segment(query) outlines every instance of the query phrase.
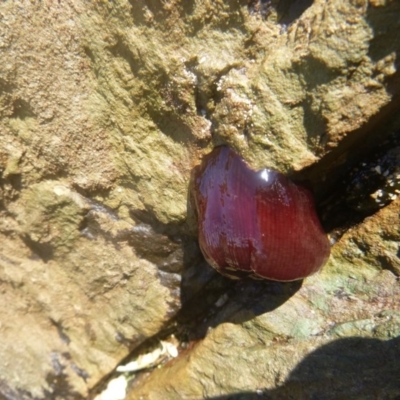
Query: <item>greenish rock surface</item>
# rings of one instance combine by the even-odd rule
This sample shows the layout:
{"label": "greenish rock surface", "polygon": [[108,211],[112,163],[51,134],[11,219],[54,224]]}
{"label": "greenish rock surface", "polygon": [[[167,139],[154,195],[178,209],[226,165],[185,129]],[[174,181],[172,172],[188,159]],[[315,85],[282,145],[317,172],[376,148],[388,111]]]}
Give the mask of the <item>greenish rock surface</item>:
{"label": "greenish rock surface", "polygon": [[[214,309],[215,314],[207,321],[208,331],[206,337],[188,350],[184,350],[180,356],[154,371],[134,388],[129,399],[178,399],[223,398],[227,393],[238,399],[269,398],[273,399],[346,398],[353,399],[396,398],[400,392],[399,374],[400,336],[400,285],[397,276],[386,268],[385,261],[375,257],[376,251],[391,248],[384,242],[389,238],[398,245],[400,239],[399,214],[399,201],[382,210],[359,227],[349,230],[334,247],[329,261],[320,273],[305,280],[301,288],[282,304],[270,311],[258,315],[256,306],[250,302],[243,301],[239,309],[242,313],[238,313],[238,303],[244,295],[233,290],[222,306]],[[255,303],[259,307],[271,299],[260,296]],[[367,248],[367,243],[376,243],[373,251]],[[248,311],[244,320],[242,311]]]}
{"label": "greenish rock surface", "polygon": [[[216,145],[227,144],[236,149],[254,168],[269,166],[292,174],[325,159],[329,165],[314,172],[323,183],[328,170],[352,158],[354,146],[380,127],[399,101],[398,40],[400,6],[397,1],[336,0],[328,2],[318,0],[285,24],[278,3],[241,0],[216,1],[106,0],[93,2],[1,2],[0,7],[0,283],[0,395],[8,399],[93,399],[101,382],[136,348],[179,323],[190,326],[198,341],[181,346],[177,360],[133,381],[127,398],[199,398],[242,393],[247,397],[266,392],[279,399],[296,392],[297,399],[320,394],[326,378],[333,385],[343,376],[323,367],[332,353],[338,370],[350,368],[357,348],[363,349],[366,381],[363,387],[352,374],[342,382],[356,386],[354,396],[367,399],[372,387],[378,395],[399,395],[400,389],[392,377],[399,369],[398,361],[390,359],[382,368],[388,383],[378,374],[373,375],[371,360],[391,354],[399,358],[399,204],[398,200],[346,233],[335,246],[330,261],[322,272],[302,284],[232,283],[214,273],[204,263],[195,242],[196,223],[190,205],[189,187],[192,168]],[[309,363],[315,356],[319,360],[314,370]]]}

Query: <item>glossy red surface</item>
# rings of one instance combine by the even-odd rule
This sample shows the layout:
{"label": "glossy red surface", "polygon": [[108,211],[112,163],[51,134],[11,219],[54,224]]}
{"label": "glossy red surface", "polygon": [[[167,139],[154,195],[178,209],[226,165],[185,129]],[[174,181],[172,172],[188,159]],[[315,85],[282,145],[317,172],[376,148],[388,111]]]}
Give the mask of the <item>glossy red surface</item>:
{"label": "glossy red surface", "polygon": [[194,197],[198,216],[200,248],[208,263],[221,273],[234,278],[252,275],[267,279],[281,281],[290,281],[304,278],[318,271],[328,259],[330,252],[330,245],[327,237],[321,226],[316,213],[313,197],[307,189],[294,183],[278,172],[265,169],[254,172],[234,151],[227,147],[216,147],[203,161],[194,173]]}

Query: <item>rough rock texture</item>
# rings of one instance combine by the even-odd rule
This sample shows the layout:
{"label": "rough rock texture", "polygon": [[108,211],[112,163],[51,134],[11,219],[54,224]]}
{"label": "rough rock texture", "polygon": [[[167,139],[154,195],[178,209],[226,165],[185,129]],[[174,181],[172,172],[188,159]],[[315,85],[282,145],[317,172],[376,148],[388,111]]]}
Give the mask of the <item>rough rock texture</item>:
{"label": "rough rock texture", "polygon": [[[297,399],[319,394],[325,385],[343,382],[336,392],[341,396],[346,383],[354,388],[354,396],[400,394],[399,384],[392,378],[399,373],[399,201],[342,236],[326,269],[300,287],[249,283],[232,284],[206,267],[194,242],[196,226],[189,199],[190,170],[215,145],[225,143],[235,148],[255,168],[267,166],[291,174],[322,159],[327,166],[313,171],[321,182],[326,172],[352,157],[352,152],[366,137],[384,134],[385,118],[392,115],[399,98],[399,3],[395,1],[318,0],[298,13],[282,12],[279,3],[242,0],[216,1],[142,0],[45,2],[3,1],[0,5],[0,299],[0,394],[7,399],[82,399],[135,348],[170,325],[183,304],[183,320],[196,325],[197,308],[210,305],[210,312],[194,330],[202,338],[210,326],[216,328],[174,362],[135,385],[129,398],[197,398],[263,390],[280,397],[295,392]],[[366,366],[362,375],[338,374],[336,370],[351,370],[348,363]],[[213,307],[213,293],[224,296],[226,304]],[[373,373],[373,361],[382,362],[382,374]],[[337,369],[324,368],[330,356]]]}

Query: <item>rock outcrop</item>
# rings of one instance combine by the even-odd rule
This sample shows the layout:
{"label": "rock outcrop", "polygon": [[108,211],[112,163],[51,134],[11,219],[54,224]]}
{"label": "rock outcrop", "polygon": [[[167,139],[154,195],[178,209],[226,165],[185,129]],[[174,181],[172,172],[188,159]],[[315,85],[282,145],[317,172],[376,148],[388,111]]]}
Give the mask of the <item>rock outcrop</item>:
{"label": "rock outcrop", "polygon": [[324,215],[329,214],[324,201],[354,161],[400,128],[398,113],[400,75],[398,70],[400,3],[388,0],[278,1],[233,0],[200,2],[172,0],[65,1],[45,2],[3,1],[0,6],[0,320],[0,394],[7,399],[92,399],[106,378],[130,354],[153,339],[174,332],[180,341],[178,358],[131,381],[127,398],[174,399],[222,398],[229,395],[308,398],[324,394],[326,398],[394,398],[400,395],[400,367],[399,200],[341,230],[329,261],[321,273],[301,283],[233,282],[219,276],[204,262],[196,243],[196,220],[190,201],[191,170],[215,145],[228,144],[256,168],[267,166],[310,182]]}

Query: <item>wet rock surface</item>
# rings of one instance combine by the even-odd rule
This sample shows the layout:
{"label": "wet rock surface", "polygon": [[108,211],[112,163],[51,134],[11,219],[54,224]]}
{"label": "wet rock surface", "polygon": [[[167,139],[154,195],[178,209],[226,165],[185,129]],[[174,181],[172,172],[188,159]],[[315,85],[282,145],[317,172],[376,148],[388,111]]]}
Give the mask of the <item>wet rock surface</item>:
{"label": "wet rock surface", "polygon": [[[394,199],[352,223],[337,219],[326,201],[355,164],[399,128],[398,30],[400,9],[397,1],[246,1],[118,1],[112,2],[0,3],[0,282],[0,396],[9,399],[95,399],[120,364],[147,353],[158,340],[174,343],[179,355],[162,356],[161,367],[124,375],[129,382],[127,399],[234,398],[395,398],[400,395],[399,377],[400,294],[399,273],[399,199]],[[255,169],[270,167],[307,183],[315,192],[325,227],[339,230],[328,265],[318,274],[302,282],[284,283],[245,281],[234,282],[217,274],[203,259],[197,244],[197,225],[190,198],[191,171],[214,146],[228,144]],[[396,159],[395,146],[378,159]],[[384,161],[372,168],[385,175]],[[370,194],[391,187],[387,180]]]}

